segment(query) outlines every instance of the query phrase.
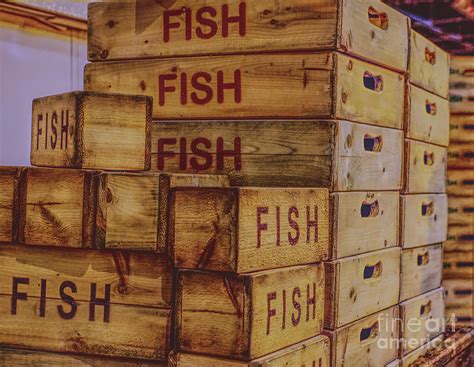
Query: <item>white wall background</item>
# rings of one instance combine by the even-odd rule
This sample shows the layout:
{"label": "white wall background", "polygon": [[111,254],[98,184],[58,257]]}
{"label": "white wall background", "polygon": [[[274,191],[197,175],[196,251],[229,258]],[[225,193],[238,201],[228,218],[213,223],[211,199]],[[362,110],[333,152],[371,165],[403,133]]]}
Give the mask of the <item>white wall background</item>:
{"label": "white wall background", "polygon": [[87,61],[86,41],[24,30],[19,27],[0,22],[0,165],[29,165],[30,138],[31,128],[31,105],[34,98],[66,92],[83,89],[83,68]]}

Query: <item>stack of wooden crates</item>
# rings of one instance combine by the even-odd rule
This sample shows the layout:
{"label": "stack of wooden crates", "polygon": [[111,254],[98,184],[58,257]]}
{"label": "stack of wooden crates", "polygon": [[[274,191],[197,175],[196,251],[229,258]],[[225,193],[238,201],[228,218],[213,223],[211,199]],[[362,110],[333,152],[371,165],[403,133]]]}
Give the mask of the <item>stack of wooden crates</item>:
{"label": "stack of wooden crates", "polygon": [[[85,70],[85,91],[38,99],[33,110],[31,168],[3,168],[0,175],[4,198],[0,194],[0,213],[5,219],[0,246],[1,283],[0,345],[83,355],[40,355],[44,360],[103,365],[84,355],[147,360],[150,365],[193,366],[301,366],[384,365],[397,362],[443,330],[427,331],[427,321],[443,319],[444,305],[441,278],[441,245],[446,235],[447,206],[444,185],[448,128],[447,91],[434,82],[447,73],[447,55],[410,30],[408,18],[379,1],[259,0],[237,1],[168,1],[164,0],[90,4],[89,12],[89,63]],[[30,352],[3,351],[0,360],[35,359]],[[420,321],[420,331],[407,333],[409,320]],[[408,347],[399,339],[416,340]]]}
{"label": "stack of wooden crates", "polygon": [[474,56],[453,56],[451,62],[450,89],[451,113],[451,124],[450,145],[448,155],[448,183],[449,205],[449,219],[448,240],[445,245],[444,265],[444,278],[443,285],[447,292],[446,305],[447,317],[453,317],[461,324],[474,324],[474,293],[474,222],[474,126]]}

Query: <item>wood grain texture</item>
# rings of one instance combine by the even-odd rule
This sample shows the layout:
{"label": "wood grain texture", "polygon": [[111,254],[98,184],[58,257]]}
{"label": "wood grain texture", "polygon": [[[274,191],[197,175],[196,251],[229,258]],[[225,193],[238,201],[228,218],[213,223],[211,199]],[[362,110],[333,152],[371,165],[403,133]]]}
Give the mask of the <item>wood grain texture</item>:
{"label": "wood grain texture", "polygon": [[414,350],[402,358],[401,361],[400,367],[409,367],[413,365],[419,358],[442,343],[444,339],[444,335],[439,335],[441,336],[436,337],[425,344]]}
{"label": "wood grain texture", "polygon": [[446,317],[455,319],[458,324],[470,324],[474,319],[474,285],[471,279],[445,279],[443,282],[443,287],[446,293]]}
{"label": "wood grain texture", "polygon": [[448,230],[447,240],[444,248],[445,252],[464,252],[466,253],[473,252],[474,225],[471,221],[471,223],[462,225],[449,225]]}
{"label": "wood grain texture", "polygon": [[450,141],[453,143],[474,143],[474,114],[464,114],[458,115],[452,114],[450,117]]}
{"label": "wood grain texture", "polygon": [[0,166],[0,243],[16,242],[18,234],[19,204],[20,204],[19,193],[19,181],[21,172],[21,168],[14,167]]}
{"label": "wood grain texture", "polygon": [[449,169],[447,173],[447,194],[451,197],[455,196],[458,197],[472,197],[474,193],[474,174],[473,170]]}
{"label": "wood grain texture", "polygon": [[332,330],[392,306],[398,302],[400,283],[400,248],[392,248],[325,263],[326,287],[325,328]]}
{"label": "wood grain texture", "polygon": [[463,144],[456,143],[452,143],[449,147],[448,152],[448,166],[451,170],[451,168],[470,169],[470,170],[474,169],[474,144],[469,143]]}
{"label": "wood grain texture", "polygon": [[421,295],[404,302],[400,303],[401,325],[401,337],[404,341],[401,346],[399,355],[404,356],[423,345],[444,332],[445,328],[444,316],[445,314],[444,291],[441,287],[437,289]]}
{"label": "wood grain texture", "polygon": [[449,88],[450,60],[450,55],[418,32],[410,30],[409,74],[410,82],[444,98],[448,98]]}
{"label": "wood grain texture", "polygon": [[459,197],[449,196],[448,201],[448,222],[450,226],[459,225],[469,226],[474,227],[474,197]]}
{"label": "wood grain texture", "polygon": [[323,321],[324,297],[324,275],[322,265],[311,265],[233,276],[224,274],[198,271],[182,271],[178,272],[177,318],[176,322],[178,351],[239,359],[249,361],[321,333]]}
{"label": "wood grain texture", "polygon": [[451,112],[456,114],[461,113],[471,114],[474,113],[474,75],[473,71],[474,65],[474,56],[454,56],[451,58],[450,75],[450,79],[449,83],[450,87],[450,104]]}
{"label": "wood grain texture", "polygon": [[472,279],[474,275],[474,252],[470,251],[466,252],[459,251],[445,252],[443,258],[443,279]]}
{"label": "wood grain texture", "polygon": [[19,290],[27,293],[29,297],[40,298],[44,289],[40,280],[45,279],[47,283],[44,295],[49,299],[55,299],[60,298],[59,290],[62,283],[69,281],[74,283],[76,287],[74,298],[81,301],[90,301],[91,283],[96,283],[98,296],[104,296],[106,284],[110,285],[110,303],[151,307],[171,308],[172,298],[172,267],[167,258],[161,255],[120,252],[68,249],[60,249],[15,245],[2,245],[0,249],[0,262],[2,270],[0,277],[0,294],[7,295],[12,293],[12,281],[13,277],[29,279],[29,285],[19,285]]}
{"label": "wood grain texture", "polygon": [[[210,55],[233,53],[246,53],[270,51],[311,51],[323,49],[338,49],[402,71],[407,71],[408,41],[408,18],[387,6],[375,1],[299,0],[293,1],[290,6],[271,0],[227,1],[223,3],[215,0],[202,4],[194,0],[179,0],[172,2],[141,2],[135,1],[117,4],[93,4],[89,10],[89,32],[88,53],[90,61],[97,61],[156,57]],[[370,6],[378,13],[385,13],[389,20],[390,27],[384,29],[370,22],[368,12]],[[228,28],[224,12],[237,18]],[[192,27],[191,33],[186,36],[186,27]],[[185,8],[186,16],[180,15]]]}
{"label": "wood grain texture", "polygon": [[449,101],[426,91],[413,85],[409,84],[407,97],[408,113],[406,124],[406,137],[412,139],[443,146],[448,146],[449,142],[450,116],[449,105]]}
{"label": "wood grain texture", "polygon": [[398,246],[399,236],[399,192],[351,192],[343,193],[331,193],[332,226],[330,250],[331,259],[347,257],[391,247]]}
{"label": "wood grain texture", "polygon": [[121,170],[137,171],[150,169],[150,148],[151,98],[147,97],[91,92],[74,92],[65,94],[35,99],[33,105],[31,148],[31,163],[36,166]]}
{"label": "wood grain texture", "polygon": [[445,183],[447,167],[447,149],[436,145],[424,143],[407,139],[405,141],[405,187],[404,189],[406,193],[442,193],[446,192],[446,183]]}
{"label": "wood grain texture", "polygon": [[399,312],[398,305],[383,311],[369,316],[331,332],[325,331],[330,336],[332,348],[332,355],[331,366],[340,367],[350,364],[363,367],[374,366],[384,366],[398,357],[398,348],[393,342],[389,345],[390,341],[399,339],[399,323],[398,325]]}
{"label": "wood grain texture", "polygon": [[31,168],[23,169],[21,180],[22,189],[21,194],[19,234],[19,242],[30,245],[47,246],[78,247],[93,247],[93,223],[95,212],[95,204],[96,200],[93,179],[94,171],[63,169]]}
{"label": "wood grain texture", "polygon": [[442,259],[443,249],[441,244],[434,245],[410,249],[402,250],[401,261],[401,273],[400,296],[400,301],[404,301],[440,287],[441,283],[443,262]]}
{"label": "wood grain texture", "polygon": [[152,361],[133,361],[130,359],[124,359],[100,357],[95,357],[80,355],[53,353],[27,350],[0,348],[0,364],[5,366],[28,367],[62,367],[66,366],[83,367],[96,367],[100,366],[107,367],[165,367],[168,365],[164,362]]}
{"label": "wood grain texture", "polygon": [[416,194],[414,195],[401,195],[401,222],[402,226],[400,243],[403,248],[410,248],[433,244],[445,241],[447,237],[448,219],[448,197],[444,194]]}
{"label": "wood grain texture", "polygon": [[[334,52],[305,54],[284,54],[242,55],[134,61],[88,64],[85,69],[85,89],[109,92],[122,92],[151,95],[154,101],[153,114],[154,119],[179,119],[306,118],[350,119],[354,121],[389,127],[401,128],[404,116],[404,78],[401,74]],[[383,89],[374,93],[375,81],[378,77],[383,78]],[[365,71],[373,75],[364,81]],[[359,93],[351,94],[355,87]]]}
{"label": "wood grain texture", "polygon": [[281,350],[250,362],[244,362],[228,360],[200,355],[183,353],[170,354],[170,366],[175,367],[276,367],[299,366],[314,366],[329,367],[330,363],[330,353],[329,340],[326,336],[320,335]]}

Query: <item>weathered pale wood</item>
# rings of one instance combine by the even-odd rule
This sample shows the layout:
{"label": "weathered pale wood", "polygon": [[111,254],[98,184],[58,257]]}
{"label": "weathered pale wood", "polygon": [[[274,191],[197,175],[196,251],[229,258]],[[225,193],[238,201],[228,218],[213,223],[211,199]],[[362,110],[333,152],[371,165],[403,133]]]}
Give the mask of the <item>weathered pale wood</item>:
{"label": "weathered pale wood", "polygon": [[397,359],[385,365],[385,367],[400,367],[401,365],[401,360]]}
{"label": "weathered pale wood", "polygon": [[410,248],[433,244],[445,241],[447,237],[448,223],[448,197],[444,194],[416,194],[412,195],[401,195],[401,236],[400,243],[403,248]]}
{"label": "weathered pale wood", "polygon": [[330,353],[329,340],[326,336],[320,335],[279,351],[249,362],[244,362],[228,360],[195,354],[179,353],[170,353],[169,362],[170,367],[264,367],[313,366],[330,367]]}
{"label": "weathered pale wood", "polygon": [[444,193],[446,190],[446,182],[445,184],[447,165],[447,148],[412,140],[405,139],[405,193]]}
{"label": "weathered pale wood", "polygon": [[444,339],[444,335],[439,335],[441,336],[436,337],[428,342],[426,343],[422,346],[414,350],[402,358],[400,367],[413,367],[413,363],[415,362],[422,356],[426,353],[442,343]]}
{"label": "weathered pale wood", "polygon": [[400,248],[392,248],[325,263],[326,283],[325,328],[332,330],[397,304],[399,296],[400,280]]}
{"label": "weathered pale wood", "polygon": [[471,223],[460,225],[449,225],[448,230],[447,240],[444,247],[445,252],[466,252],[468,253],[473,251],[474,229],[474,222],[469,222]]}
{"label": "weathered pale wood", "polygon": [[471,251],[461,252],[463,251],[449,252],[445,252],[443,258],[443,279],[472,279],[474,275],[474,253],[471,248]]}
{"label": "weathered pale wood", "polygon": [[457,225],[474,226],[474,197],[460,197],[450,196],[448,200],[448,221],[449,225]]}
{"label": "weathered pale wood", "polygon": [[422,346],[435,337],[444,332],[445,328],[445,323],[444,318],[445,314],[444,293],[444,289],[440,288],[400,303],[401,325],[401,333],[402,343],[400,349],[400,355],[405,356],[412,351]]}
{"label": "weathered pale wood", "polygon": [[157,121],[153,123],[152,169],[162,172],[183,172],[218,173],[229,175],[232,186],[325,187],[336,191],[359,190],[399,190],[401,185],[401,163],[403,136],[401,131],[342,121],[299,120],[285,121]]}
{"label": "weathered pale wood", "polygon": [[404,118],[404,79],[403,75],[345,55],[332,52],[305,54],[290,54],[240,55],[177,59],[149,60],[88,64],[85,69],[85,89],[109,92],[123,92],[149,95],[153,96],[153,118],[161,119],[279,118],[327,118],[346,119],[376,125],[401,129]]}
{"label": "weathered pale wood", "polygon": [[20,222],[19,227],[19,242],[30,245],[74,247],[93,247],[93,222],[94,221],[96,196],[93,181],[94,171],[89,171],[68,169],[26,168],[22,171],[21,184]]}
{"label": "weathered pale wood", "polygon": [[83,367],[165,367],[168,365],[164,362],[154,361],[142,361],[127,359],[88,356],[58,353],[52,353],[28,350],[0,348],[0,364],[4,366],[27,367],[62,367],[66,366]]}
{"label": "weathered pale wood", "polygon": [[402,250],[401,261],[401,273],[400,296],[400,301],[404,301],[437,288],[441,286],[442,270],[443,265],[442,258],[443,250],[441,244]]}
{"label": "weathered pale wood", "polygon": [[0,243],[16,242],[18,234],[19,204],[19,181],[21,170],[21,168],[13,167],[0,166]]}
{"label": "weathered pale wood", "polygon": [[390,247],[398,246],[399,234],[399,192],[352,192],[348,193],[331,193],[332,231],[330,247],[330,253],[331,259],[335,259],[378,250]]}
{"label": "weathered pale wood", "polygon": [[331,366],[336,367],[341,367],[349,364],[362,367],[367,366],[384,366],[398,357],[398,350],[397,345],[393,341],[399,339],[399,323],[398,325],[399,314],[398,305],[391,308],[364,318],[334,331],[325,331],[331,337],[332,354]]}
{"label": "weathered pale wood", "polygon": [[448,98],[449,89],[450,55],[418,32],[410,29],[409,75],[410,82],[444,98]]}
{"label": "weathered pale wood", "polygon": [[108,94],[93,92],[73,92],[64,94],[35,99],[33,103],[31,149],[31,164],[37,166],[140,171],[150,169],[150,147],[151,143],[150,130],[152,101],[149,97]]}
{"label": "weathered pale wood", "polygon": [[452,113],[466,113],[470,114],[474,113],[474,56],[452,56],[451,60],[450,83],[450,107]]}
{"label": "weathered pale wood", "polygon": [[450,119],[449,101],[415,86],[410,83],[407,88],[407,97],[408,115],[406,121],[406,137],[412,139],[443,146],[448,146],[449,142],[449,131],[450,127],[449,123]]}
{"label": "weathered pale wood", "polygon": [[452,114],[450,117],[450,141],[456,143],[474,143],[474,114],[464,114],[458,115]]}
{"label": "weathered pale wood", "polygon": [[447,192],[449,196],[459,196],[472,197],[474,192],[474,170],[463,170],[449,169],[447,173]]}
{"label": "weathered pale wood", "polygon": [[178,351],[226,357],[249,361],[321,333],[323,324],[324,300],[324,277],[323,266],[319,264],[281,269],[236,276],[226,274],[197,271],[182,271],[178,272],[177,299],[177,318],[176,322]]}
{"label": "weathered pale wood", "polygon": [[242,188],[241,189],[177,190],[172,194],[171,201],[172,210],[169,245],[175,266],[179,268],[198,269],[242,273],[318,262],[327,258],[329,237],[329,195],[326,189],[312,189]]}
{"label": "weathered pale wood", "polygon": [[[17,245],[2,245],[0,249],[0,294],[11,294],[13,277],[28,279],[28,284],[19,285],[19,291],[28,293],[28,297],[40,298],[42,294],[49,299],[60,298],[59,289],[64,282],[71,282],[75,284],[76,290],[73,297],[77,300],[89,302],[91,295],[91,284],[95,283],[97,287],[97,295],[103,297],[106,285],[110,285],[110,303],[152,307],[170,308],[172,300],[172,267],[167,258],[163,255],[120,252],[68,249],[58,249]],[[44,286],[40,283],[43,278],[48,283]]]}
{"label": "weathered pale wood", "polygon": [[[210,0],[205,5],[195,0],[161,1],[131,1],[123,3],[92,4],[89,9],[89,21],[88,54],[90,61],[95,61],[175,56],[210,55],[233,53],[248,53],[270,51],[311,51],[323,49],[337,49],[403,71],[407,70],[408,46],[408,18],[379,1],[370,0],[350,1],[295,0],[290,4],[283,4],[274,0],[248,0],[244,2]],[[230,27],[225,14],[232,17]]]}
{"label": "weathered pale wood", "polygon": [[473,322],[474,318],[474,285],[471,279],[447,279],[442,281],[446,294],[446,317],[456,320],[456,323],[461,324],[468,324]]}
{"label": "weathered pale wood", "polygon": [[470,169],[470,170],[474,169],[474,144],[470,143],[462,144],[457,143],[453,143],[449,145],[448,156],[448,168],[465,169]]}

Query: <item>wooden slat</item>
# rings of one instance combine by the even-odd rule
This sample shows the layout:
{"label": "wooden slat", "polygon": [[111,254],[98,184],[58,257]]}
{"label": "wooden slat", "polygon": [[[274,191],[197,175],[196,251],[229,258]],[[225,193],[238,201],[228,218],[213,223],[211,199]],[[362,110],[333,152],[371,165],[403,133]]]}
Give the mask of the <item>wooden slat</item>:
{"label": "wooden slat", "polygon": [[448,230],[447,240],[445,243],[445,252],[464,252],[468,254],[474,251],[472,244],[474,239],[474,224],[471,222],[467,224],[455,225],[449,225]]}
{"label": "wooden slat", "polygon": [[470,169],[470,170],[474,169],[474,144],[467,143],[467,144],[452,143],[449,147],[448,154],[448,167],[458,169]]}
{"label": "wooden slat", "polygon": [[443,269],[443,279],[471,279],[474,275],[474,253],[471,247],[470,251],[463,252],[458,250],[454,252],[446,252],[443,257]]}
{"label": "wooden slat", "polygon": [[472,197],[474,188],[474,170],[463,170],[449,169],[447,173],[447,192],[450,196]]}
{"label": "wooden slat", "polygon": [[452,114],[450,118],[450,141],[456,143],[474,143],[474,114],[468,114],[456,115]]}
{"label": "wooden slat", "polygon": [[18,234],[19,201],[19,181],[21,169],[16,167],[12,167],[0,166],[0,243],[16,242]]}
{"label": "wooden slat", "polygon": [[411,352],[402,358],[401,362],[400,367],[408,367],[413,366],[413,363],[426,353],[433,349],[434,348],[438,345],[442,343],[444,339],[444,335],[440,335],[440,336],[434,338],[427,343]]}
{"label": "wooden slat", "polygon": [[453,56],[451,60],[450,85],[450,105],[452,113],[465,113],[470,114],[474,113],[474,56]]}
{"label": "wooden slat", "polygon": [[445,279],[443,282],[443,286],[446,292],[446,318],[455,319],[457,324],[471,324],[474,320],[474,285],[471,279]]}
{"label": "wooden slat", "polygon": [[474,197],[461,197],[449,196],[448,201],[448,219],[449,225],[461,225],[474,226]]}

